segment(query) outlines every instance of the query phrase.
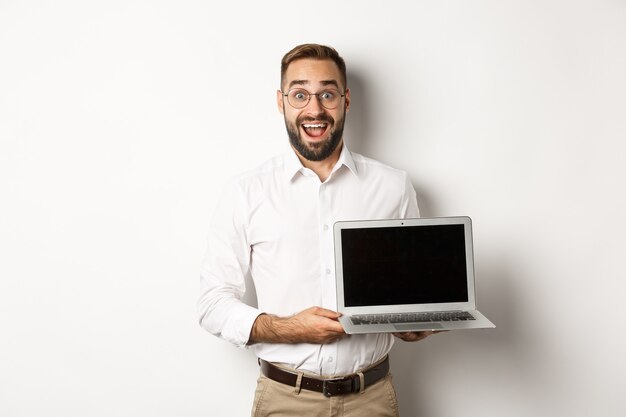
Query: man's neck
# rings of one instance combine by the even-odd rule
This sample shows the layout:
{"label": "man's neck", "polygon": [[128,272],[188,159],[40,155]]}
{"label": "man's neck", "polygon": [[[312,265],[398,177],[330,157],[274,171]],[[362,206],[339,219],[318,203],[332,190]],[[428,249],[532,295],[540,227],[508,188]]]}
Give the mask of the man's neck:
{"label": "man's neck", "polygon": [[324,182],[330,175],[340,156],[343,146],[343,141],[341,141],[331,155],[325,159],[320,161],[312,161],[308,160],[303,157],[294,149],[297,155],[303,166],[313,171],[319,178],[321,182]]}

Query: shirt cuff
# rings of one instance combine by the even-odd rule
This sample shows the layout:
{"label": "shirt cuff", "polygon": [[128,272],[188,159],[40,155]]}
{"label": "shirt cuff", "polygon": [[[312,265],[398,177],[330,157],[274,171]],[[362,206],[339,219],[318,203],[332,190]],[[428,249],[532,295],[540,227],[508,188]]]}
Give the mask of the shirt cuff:
{"label": "shirt cuff", "polygon": [[239,347],[248,347],[247,343],[248,343],[253,325],[259,315],[264,313],[260,310],[245,304],[241,303],[233,307],[229,314],[231,318],[228,320],[228,324],[224,329],[222,335],[223,338],[228,341]]}

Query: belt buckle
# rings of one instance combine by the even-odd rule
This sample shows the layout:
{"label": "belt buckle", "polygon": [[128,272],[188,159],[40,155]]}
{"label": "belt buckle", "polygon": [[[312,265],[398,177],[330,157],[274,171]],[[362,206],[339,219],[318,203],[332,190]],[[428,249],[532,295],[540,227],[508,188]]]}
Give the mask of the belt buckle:
{"label": "belt buckle", "polygon": [[[345,379],[341,379],[323,380],[322,383],[322,392],[324,396],[329,397],[340,394],[343,394],[340,383],[344,383]],[[329,389],[333,387],[337,387],[339,391],[340,392],[330,392]]]}

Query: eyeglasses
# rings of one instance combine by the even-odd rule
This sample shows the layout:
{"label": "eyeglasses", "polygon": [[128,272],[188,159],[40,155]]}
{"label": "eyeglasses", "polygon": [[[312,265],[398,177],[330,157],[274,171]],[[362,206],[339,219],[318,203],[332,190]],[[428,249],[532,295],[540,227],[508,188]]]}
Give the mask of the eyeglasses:
{"label": "eyeglasses", "polygon": [[341,98],[345,97],[345,94],[341,94],[337,89],[331,89],[323,90],[317,93],[311,93],[304,89],[297,88],[289,90],[286,94],[281,91],[291,106],[297,109],[305,108],[309,102],[312,96],[316,96],[321,106],[327,109],[334,109],[338,107]]}

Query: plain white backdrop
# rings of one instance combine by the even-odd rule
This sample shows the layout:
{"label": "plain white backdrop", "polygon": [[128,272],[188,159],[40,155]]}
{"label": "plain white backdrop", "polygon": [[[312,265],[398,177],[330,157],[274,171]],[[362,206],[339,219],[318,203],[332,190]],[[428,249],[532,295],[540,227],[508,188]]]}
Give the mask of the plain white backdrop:
{"label": "plain white backdrop", "polygon": [[209,219],[224,180],[286,149],[287,139],[275,103],[281,55],[301,42],[333,44],[347,61],[353,102],[345,138],[353,149],[410,172],[423,216],[468,215],[474,219],[478,302],[481,310],[497,324],[497,329],[443,334],[415,344],[397,343],[391,358],[403,416],[432,417],[623,416],[626,337],[622,318],[626,288],[624,261],[626,253],[626,2],[618,0],[530,1],[316,1],[212,2],[191,0],[32,1],[0,0],[0,417],[248,416],[258,370],[252,353],[232,347],[200,329],[195,315],[199,270]]}

